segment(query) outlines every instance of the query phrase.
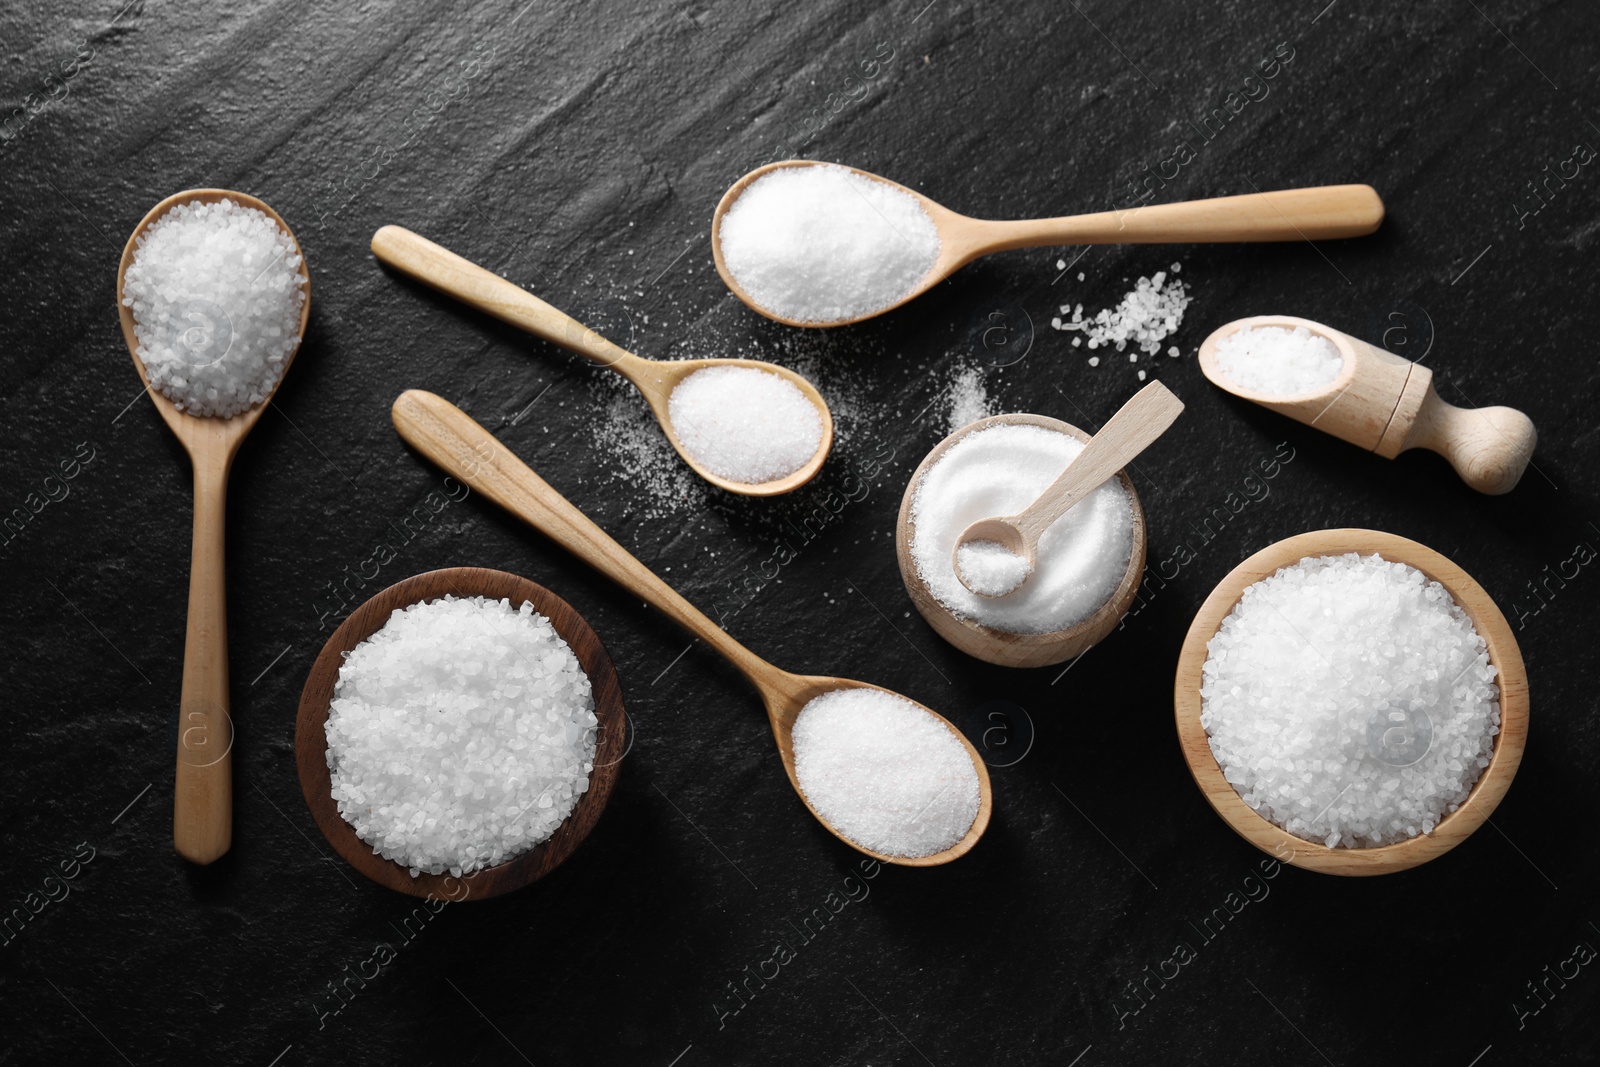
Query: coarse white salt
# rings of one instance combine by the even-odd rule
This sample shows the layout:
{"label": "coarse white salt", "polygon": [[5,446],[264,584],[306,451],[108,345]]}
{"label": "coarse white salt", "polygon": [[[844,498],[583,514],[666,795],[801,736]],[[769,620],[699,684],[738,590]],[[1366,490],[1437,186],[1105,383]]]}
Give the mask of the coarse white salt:
{"label": "coarse white salt", "polygon": [[857,318],[890,307],[913,292],[937,260],[940,244],[937,228],[916,197],[896,187],[833,164],[777,168],[748,185],[724,215],[719,227],[721,256],[728,270],[750,299],[769,312],[794,321],[823,324]]}
{"label": "coarse white salt", "polygon": [[1084,317],[1082,304],[1060,306],[1061,316],[1051,319],[1052,328],[1062,331],[1075,331],[1085,335],[1090,349],[1112,346],[1121,353],[1132,343],[1145,353],[1156,354],[1163,341],[1177,331],[1190,301],[1189,293],[1184,284],[1161,270],[1150,277],[1140,277],[1132,290],[1128,291],[1114,309],[1103,309],[1090,318]]}
{"label": "coarse white salt", "polygon": [[913,496],[911,555],[917,571],[934,597],[953,614],[992,628],[1015,633],[1051,633],[1087,619],[1111,597],[1126,571],[1133,548],[1132,505],[1120,479],[1114,477],[1097,488],[1048,528],[1038,541],[1035,571],[1018,591],[999,599],[980,596],[965,587],[955,575],[952,557],[958,535],[978,519],[1018,514],[1035,501],[1083,448],[1082,441],[1042,426],[1002,424],[971,432],[959,440],[923,475]]}
{"label": "coarse white salt", "polygon": [[956,550],[955,565],[968,588],[984,596],[995,597],[1005,596],[1016,590],[1028,577],[1029,567],[1026,558],[1015,553],[999,542],[984,540],[963,542]]}
{"label": "coarse white salt", "polygon": [[886,691],[870,688],[844,688],[816,696],[802,708],[792,730],[796,778],[810,805],[840,833],[859,845],[879,853],[909,858],[933,855],[958,843],[972,826],[980,806],[979,780],[967,748],[945,724],[914,702]]}
{"label": "coarse white salt", "polygon": [[1203,671],[1201,720],[1222,773],[1251,807],[1289,833],[1331,847],[1377,847],[1430,832],[1465,800],[1491,758],[1500,720],[1496,668],[1489,660],[1486,643],[1445,588],[1410,565],[1354,554],[1306,558],[1250,586],[1209,643]]}
{"label": "coarse white salt", "polygon": [[821,445],[823,426],[818,409],[794,383],[777,374],[751,367],[711,366],[688,375],[671,393],[668,406],[672,427],[693,460],[719,476],[743,484],[757,485],[793,474],[813,458]]}
{"label": "coarse white salt", "polygon": [[1218,364],[1225,378],[1243,388],[1272,396],[1291,397],[1313,392],[1337,379],[1343,368],[1343,358],[1336,346],[1324,337],[1299,326],[1291,330],[1283,327],[1261,326],[1239,330],[1219,340],[1215,351]]}
{"label": "coarse white salt", "polygon": [[196,416],[228,417],[259,404],[270,395],[299,343],[299,319],[305,298],[300,253],[292,238],[267,214],[226,199],[210,204],[196,201],[174,205],[140,235],[123,282],[123,304],[132,310],[140,358],[151,384],[180,410]]}
{"label": "coarse white salt", "polygon": [[394,611],[383,627],[345,655],[325,725],[332,793],[341,814],[376,853],[418,872],[460,874],[500,864],[548,839],[573,810],[590,782],[598,730],[590,681],[570,647],[531,603],[447,597]]}

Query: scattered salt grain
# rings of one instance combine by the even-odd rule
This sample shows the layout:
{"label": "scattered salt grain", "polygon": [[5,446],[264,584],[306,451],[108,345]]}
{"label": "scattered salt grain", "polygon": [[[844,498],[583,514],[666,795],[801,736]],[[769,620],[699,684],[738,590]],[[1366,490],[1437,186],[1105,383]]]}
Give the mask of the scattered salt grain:
{"label": "scattered salt grain", "polygon": [[1168,278],[1167,272],[1159,271],[1151,277],[1140,277],[1135,285],[1114,309],[1103,309],[1091,318],[1084,318],[1082,304],[1060,306],[1061,318],[1051,320],[1055,330],[1082,332],[1087,338],[1090,349],[1113,345],[1118,352],[1126,350],[1130,342],[1145,353],[1154,354],[1160,350],[1161,342],[1178,330],[1190,300],[1186,287],[1178,280]]}
{"label": "scattered salt grain", "polygon": [[830,691],[810,700],[800,711],[792,731],[796,778],[810,805],[840,833],[859,845],[879,853],[909,858],[933,855],[958,843],[972,826],[980,805],[979,781],[967,748],[945,724],[909,699],[873,688],[849,688]]}
{"label": "scattered salt grain", "polygon": [[1002,424],[975,431],[958,440],[921,478],[912,499],[911,516],[914,527],[910,553],[918,573],[936,599],[952,613],[992,628],[1017,633],[1051,633],[1083,621],[1109,599],[1125,573],[1133,547],[1132,504],[1119,479],[1109,479],[1049,527],[1038,542],[1035,571],[1021,589],[1001,599],[984,598],[967,589],[955,575],[952,557],[958,535],[979,518],[1020,513],[1044,491],[1084,447],[1076,438],[1041,426]]}
{"label": "scattered salt grain", "polygon": [[1343,367],[1343,359],[1338,349],[1324,337],[1297,326],[1292,330],[1282,327],[1262,326],[1240,330],[1221,339],[1216,346],[1217,362],[1226,378],[1240,387],[1272,396],[1291,397],[1313,392],[1337,379]]}
{"label": "scattered salt grain", "polygon": [[746,294],[765,310],[796,322],[827,323],[857,318],[890,307],[914,291],[936,261],[941,243],[934,222],[914,196],[885,182],[862,176],[842,166],[829,164],[775,169],[748,185],[724,215],[719,228],[721,253],[725,266]]}
{"label": "scattered salt grain", "polygon": [[711,366],[688,375],[668,397],[671,424],[687,452],[696,462],[719,476],[743,484],[755,485],[780,479],[802,468],[819,451],[823,428],[818,409],[794,383],[779,375],[751,367]]}
{"label": "scattered salt grain", "polygon": [[1026,559],[996,541],[977,540],[962,543],[956,551],[956,566],[967,587],[983,596],[996,597],[1008,595],[1017,589],[1027,578],[1029,567]]}
{"label": "scattered salt grain", "polygon": [[960,366],[955,370],[946,399],[947,407],[947,433],[997,413],[998,407],[987,393],[982,368],[975,366]]}
{"label": "scattered salt grain", "polygon": [[268,215],[225,198],[217,203],[187,202],[173,206],[140,235],[123,282],[123,304],[132,310],[139,357],[151,384],[180,410],[196,416],[229,417],[264,401],[272,392],[299,343],[299,321],[304,299],[300,252],[291,237]]}
{"label": "scattered salt grain", "polygon": [[591,685],[570,647],[530,603],[447,597],[394,611],[383,627],[348,653],[339,673],[326,724],[332,794],[341,814],[375,852],[418,872],[460,874],[499,864],[551,837],[587,789],[598,736]]}
{"label": "scattered salt grain", "polygon": [[1354,554],[1306,558],[1250,586],[1210,642],[1203,672],[1201,721],[1223,775],[1255,811],[1296,836],[1333,847],[1376,847],[1430,832],[1465,800],[1491,757],[1500,719],[1495,667],[1489,661],[1486,643],[1445,588],[1409,565]]}

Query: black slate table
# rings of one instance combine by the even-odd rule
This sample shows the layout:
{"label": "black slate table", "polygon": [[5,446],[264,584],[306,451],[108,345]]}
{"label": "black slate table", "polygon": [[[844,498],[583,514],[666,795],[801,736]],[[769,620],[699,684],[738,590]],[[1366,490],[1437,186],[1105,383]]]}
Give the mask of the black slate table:
{"label": "black slate table", "polygon": [[[305,3],[8,5],[4,15],[1,373],[6,647],[1,1063],[1072,1064],[1588,1064],[1600,1057],[1594,635],[1600,589],[1593,258],[1600,231],[1594,8],[1578,3],[970,3]],[[1482,581],[1511,619],[1531,672],[1532,728],[1525,764],[1494,820],[1455,852],[1406,874],[1354,881],[1274,869],[1212,814],[1175,744],[1169,689],[1180,639],[1203,596],[1240,558],[1283,536],[1332,525],[1385,529],[1437,547]],[[586,846],[546,881],[506,898],[429,909],[370,884],[330,854],[302,802],[292,763],[293,714],[308,665],[346,608],[333,596],[449,564],[500,567],[546,584],[585,613],[618,661],[634,733],[617,796]],[[312,266],[314,304],[305,347],[233,470],[228,539],[236,813],[233,851],[205,870],[172,855],[170,809],[187,577],[190,489],[186,460],[140,393],[117,327],[112,286],[122,242],[147,209],[172,191],[235,187],[269,201],[294,227]],[[1153,566],[1189,550],[1116,633],[1068,669],[994,669],[948,648],[910,611],[890,536],[908,472],[947,431],[953,381],[979,381],[993,405],[1097,427],[1136,387],[1143,367],[1181,394],[1188,413],[1139,464]],[[949,712],[992,762],[996,818],[980,848],[948,869],[869,869],[807,816],[782,775],[758,702],[733,671],[650,611],[484,501],[469,496],[393,532],[442,482],[393,432],[388,405],[409,386],[453,399],[755,651],[791,668],[872,679]],[[709,216],[724,188],[756,164],[790,155],[847,162],[903,181],[970,215],[1013,217],[1125,206],[1146,182],[1160,201],[1359,180],[1383,192],[1390,216],[1377,236],[1316,246],[1044,249],[985,260],[897,314],[835,332],[787,330],[736,303],[711,270]],[[839,406],[843,440],[822,479],[785,500],[733,500],[660,468],[630,400],[593,368],[384,271],[367,251],[372,231],[389,222],[432,236],[652,356],[759,354],[806,368]],[[1521,407],[1542,431],[1534,467],[1508,497],[1477,496],[1426,452],[1385,461],[1219,393],[1200,376],[1194,349],[1221,322],[1264,312],[1301,314],[1427,360],[1446,400]],[[1096,311],[1174,261],[1193,296],[1171,357],[1098,365],[1047,324],[1064,303]]]}

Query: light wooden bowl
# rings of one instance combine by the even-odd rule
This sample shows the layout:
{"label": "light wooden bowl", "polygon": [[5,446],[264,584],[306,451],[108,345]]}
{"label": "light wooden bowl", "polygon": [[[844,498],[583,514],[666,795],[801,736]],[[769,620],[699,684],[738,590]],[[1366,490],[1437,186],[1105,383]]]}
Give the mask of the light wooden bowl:
{"label": "light wooden bowl", "polygon": [[[611,659],[591,627],[568,603],[538,584],[506,572],[477,568],[448,568],[417,575],[382,590],[356,609],[334,632],[313,664],[301,698],[296,729],[296,761],[302,790],[316,824],[335,851],[354,868],[381,885],[409,895],[457,902],[497,896],[533,883],[563,863],[589,835],[609,800],[621,771],[621,755],[626,749],[626,721],[618,678]],[[572,812],[549,839],[502,864],[462,876],[420,874],[413,878],[406,867],[376,854],[341,815],[332,796],[325,726],[334,688],[345,654],[383,626],[394,610],[445,596],[509,598],[514,606],[529,600],[571,648],[592,683],[595,713],[599,724],[596,758],[589,785]]]}
{"label": "light wooden bowl", "polygon": [[[1412,540],[1367,529],[1330,529],[1301,534],[1272,544],[1244,560],[1217,585],[1200,609],[1185,638],[1178,664],[1174,695],[1177,731],[1184,756],[1207,801],[1239,835],[1276,859],[1305,869],[1343,876],[1369,876],[1405,870],[1435,858],[1460,844],[1488,818],[1509,788],[1523,755],[1528,727],[1528,684],[1522,655],[1504,615],[1482,587],[1448,558]],[[1444,817],[1431,833],[1389,845],[1366,848],[1334,848],[1290,834],[1252,809],[1225,779],[1200,720],[1202,672],[1208,644],[1247,587],[1304,558],[1348,553],[1373,554],[1414,567],[1449,591],[1487,643],[1490,661],[1498,670],[1501,722],[1490,762],[1460,808]]]}
{"label": "light wooden bowl", "polygon": [[981,419],[957,430],[934,447],[915,470],[903,495],[896,528],[897,559],[903,582],[918,612],[940,636],[963,652],[990,663],[1013,667],[1034,667],[1050,665],[1072,659],[1103,639],[1115,628],[1134,601],[1144,571],[1146,551],[1146,529],[1142,506],[1126,471],[1116,474],[1128,495],[1132,511],[1133,547],[1123,579],[1107,602],[1091,616],[1068,629],[1040,634],[1019,634],[991,628],[957,616],[937,600],[917,571],[910,548],[916,527],[911,517],[912,502],[923,477],[955,443],[969,434],[998,425],[1034,425],[1064,433],[1086,443],[1091,437],[1079,428],[1053,418],[1029,414],[1004,414]]}

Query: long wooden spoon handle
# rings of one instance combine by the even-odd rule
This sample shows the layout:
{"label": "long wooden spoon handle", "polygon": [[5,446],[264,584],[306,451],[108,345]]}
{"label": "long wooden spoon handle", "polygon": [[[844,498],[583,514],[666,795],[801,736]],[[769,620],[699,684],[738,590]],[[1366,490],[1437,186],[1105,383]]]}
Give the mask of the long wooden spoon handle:
{"label": "long wooden spoon handle", "polygon": [[227,460],[211,453],[194,455],[194,515],[190,585],[181,696],[174,804],[174,846],[179,855],[196,864],[209,864],[227,852],[231,844],[231,751],[234,731],[229,711],[229,680],[227,647],[224,543]]}
{"label": "long wooden spoon handle", "polygon": [[374,234],[370,248],[380,261],[477,309],[604,366],[620,369],[637,358],[581,323],[513,283],[419,235],[401,227],[387,224]]}
{"label": "long wooden spoon handle", "polygon": [[1353,184],[1274,191],[1141,207],[1063,218],[986,224],[985,252],[1045,245],[1151,243],[1272,242],[1348,238],[1375,232],[1384,217],[1384,206],[1377,192],[1368,185]]}
{"label": "long wooden spoon handle", "polygon": [[1183,403],[1158,381],[1151,381],[1108,420],[1058,477],[1015,521],[1026,540],[1036,545],[1039,536],[1068,510],[1139,455],[1168,429],[1184,409]]}
{"label": "long wooden spoon handle", "polygon": [[464,412],[439,396],[422,390],[407,390],[392,405],[392,417],[399,434],[416,449],[477,492],[494,501],[667,615],[731,661],[760,689],[781,672],[745,648],[641,563]]}

